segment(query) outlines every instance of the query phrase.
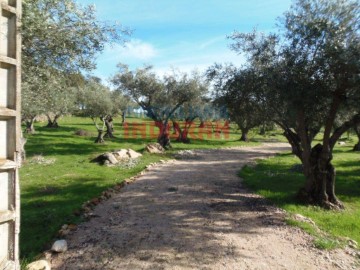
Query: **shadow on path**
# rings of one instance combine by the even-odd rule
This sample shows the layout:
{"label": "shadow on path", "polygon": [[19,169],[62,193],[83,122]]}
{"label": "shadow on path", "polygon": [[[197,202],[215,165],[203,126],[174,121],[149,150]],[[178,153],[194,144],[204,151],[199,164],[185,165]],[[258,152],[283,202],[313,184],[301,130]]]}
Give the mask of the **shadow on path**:
{"label": "shadow on path", "polygon": [[[289,232],[283,221],[283,213],[258,196],[251,193],[242,187],[240,179],[236,175],[242,166],[259,158],[266,158],[277,152],[290,149],[285,143],[260,147],[236,149],[199,150],[197,160],[183,160],[153,168],[132,184],[127,186],[110,200],[99,205],[94,212],[95,217],[89,221],[80,225],[78,231],[69,237],[69,251],[53,259],[54,269],[229,269],[285,269],[289,266],[293,269],[304,269],[306,268],[294,268],[286,264],[296,263],[297,253],[289,254],[288,262],[278,262],[289,249],[294,249],[293,243],[285,239]],[[310,265],[306,269],[312,269],[314,257],[309,256],[304,265]],[[283,245],[275,251],[275,245]]]}

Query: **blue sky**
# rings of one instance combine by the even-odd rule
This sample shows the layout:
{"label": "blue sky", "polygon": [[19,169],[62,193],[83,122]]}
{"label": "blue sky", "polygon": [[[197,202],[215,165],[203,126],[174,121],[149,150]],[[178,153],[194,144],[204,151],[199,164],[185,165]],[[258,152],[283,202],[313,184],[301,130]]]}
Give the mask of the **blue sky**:
{"label": "blue sky", "polygon": [[128,64],[132,70],[147,64],[152,64],[154,68],[160,75],[174,68],[186,72],[196,69],[202,71],[215,62],[221,63],[231,62],[239,66],[244,61],[242,57],[231,51],[228,47],[231,41],[225,38],[235,30],[249,33],[255,26],[259,31],[268,32],[274,30],[277,17],[281,16],[291,6],[291,0],[76,0],[81,4],[95,4],[99,21],[116,21],[134,30],[129,42],[123,46],[116,45],[112,47],[108,46],[97,60],[98,66],[94,74],[104,79],[116,73],[116,64],[120,62]]}

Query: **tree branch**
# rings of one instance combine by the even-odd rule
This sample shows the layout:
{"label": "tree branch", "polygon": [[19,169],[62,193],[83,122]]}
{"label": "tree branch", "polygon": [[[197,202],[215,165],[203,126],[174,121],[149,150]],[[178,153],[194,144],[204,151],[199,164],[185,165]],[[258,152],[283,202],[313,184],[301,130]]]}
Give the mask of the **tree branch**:
{"label": "tree branch", "polygon": [[333,149],[337,141],[341,136],[343,134],[348,130],[358,124],[360,124],[360,113],[356,115],[350,120],[344,123],[334,131],[330,139],[329,145],[331,150],[332,149]]}
{"label": "tree branch", "polygon": [[292,152],[301,160],[302,160],[302,152],[303,152],[301,148],[301,141],[298,135],[289,128],[286,124],[282,123],[279,121],[273,121],[277,124],[284,130],[284,135],[287,139],[290,144],[291,144],[292,148]]}

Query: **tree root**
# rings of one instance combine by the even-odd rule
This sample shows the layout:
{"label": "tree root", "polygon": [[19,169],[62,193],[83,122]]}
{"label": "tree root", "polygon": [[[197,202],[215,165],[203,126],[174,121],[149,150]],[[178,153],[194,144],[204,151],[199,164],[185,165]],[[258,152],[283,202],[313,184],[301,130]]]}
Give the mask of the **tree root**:
{"label": "tree root", "polygon": [[321,207],[325,209],[339,211],[344,210],[345,208],[344,204],[339,200],[337,198],[330,200],[332,199],[317,199],[321,197],[320,196],[316,196],[306,191],[305,188],[301,188],[303,189],[300,189],[296,196],[299,201],[305,204],[312,205],[316,205]]}

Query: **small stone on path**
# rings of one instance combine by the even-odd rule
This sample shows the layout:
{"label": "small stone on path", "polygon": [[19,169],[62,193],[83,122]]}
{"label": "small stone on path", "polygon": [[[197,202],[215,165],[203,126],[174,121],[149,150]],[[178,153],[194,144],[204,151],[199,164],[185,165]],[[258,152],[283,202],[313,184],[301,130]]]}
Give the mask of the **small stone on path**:
{"label": "small stone on path", "polygon": [[52,247],[51,250],[58,253],[62,253],[67,251],[67,244],[66,240],[59,240],[55,242]]}

